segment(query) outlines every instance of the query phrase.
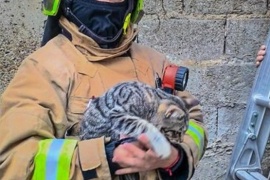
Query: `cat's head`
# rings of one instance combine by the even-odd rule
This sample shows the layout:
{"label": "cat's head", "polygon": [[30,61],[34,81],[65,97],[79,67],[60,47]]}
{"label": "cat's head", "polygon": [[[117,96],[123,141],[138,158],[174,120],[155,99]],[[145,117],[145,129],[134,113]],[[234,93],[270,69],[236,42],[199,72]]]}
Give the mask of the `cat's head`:
{"label": "cat's head", "polygon": [[[189,117],[188,109],[184,106],[178,107],[180,106],[175,103],[175,102],[165,99],[167,100],[161,100],[160,104],[157,110],[156,116],[153,119],[153,124],[160,130],[166,133],[167,132],[184,134],[188,127],[188,123]],[[184,105],[184,101],[183,104]]]}

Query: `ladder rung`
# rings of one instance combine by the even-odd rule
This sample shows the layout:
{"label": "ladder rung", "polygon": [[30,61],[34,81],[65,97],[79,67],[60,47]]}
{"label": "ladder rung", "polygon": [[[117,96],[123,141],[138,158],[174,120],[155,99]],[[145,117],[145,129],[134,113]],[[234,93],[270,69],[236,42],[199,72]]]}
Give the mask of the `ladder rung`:
{"label": "ladder rung", "polygon": [[270,108],[270,100],[267,98],[261,97],[263,96],[255,95],[254,98],[255,103],[260,106]]}
{"label": "ladder rung", "polygon": [[267,180],[269,179],[263,176],[263,175],[258,172],[250,172],[242,170],[238,170],[237,172],[236,170],[236,175],[239,179],[244,180]]}

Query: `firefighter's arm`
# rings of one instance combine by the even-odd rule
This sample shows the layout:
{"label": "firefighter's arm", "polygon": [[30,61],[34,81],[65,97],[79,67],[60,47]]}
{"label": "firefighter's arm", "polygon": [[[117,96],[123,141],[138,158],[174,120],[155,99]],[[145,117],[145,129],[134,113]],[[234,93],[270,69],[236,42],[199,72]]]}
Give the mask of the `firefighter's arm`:
{"label": "firefighter's arm", "polygon": [[176,178],[180,180],[182,179],[184,180],[189,179],[193,176],[194,170],[198,164],[204,153],[207,145],[208,139],[208,135],[203,123],[203,118],[201,108],[199,101],[188,92],[184,91],[182,92],[178,92],[178,95],[183,98],[186,102],[189,109],[189,116],[190,118],[188,130],[186,132],[183,139],[183,142],[179,144],[173,144],[178,150],[180,157],[179,161],[170,168],[171,176],[168,172],[161,169],[160,173],[163,179]]}
{"label": "firefighter's arm", "polygon": [[104,148],[104,139],[102,138],[84,141],[80,141],[68,139],[64,139],[66,130],[69,126],[66,112],[67,102],[67,92],[70,86],[72,76],[70,70],[58,62],[50,63],[50,70],[46,69],[46,65],[40,65],[40,62],[33,59],[29,59],[23,62],[17,73],[1,97],[0,114],[0,179],[44,179],[52,177],[60,179],[83,179],[83,175],[105,179],[110,179],[110,175]]}
{"label": "firefighter's arm", "polygon": [[[184,136],[182,144],[174,144],[175,147],[178,147],[180,158],[177,164],[170,168],[174,171],[171,177],[167,171],[163,171],[162,169],[159,171],[162,179],[168,179],[175,178],[180,180],[185,179],[183,180],[189,179],[193,176],[194,170],[198,164],[204,153],[208,142],[208,136],[207,131],[204,126],[202,110],[199,101],[192,95],[187,91],[177,91],[177,95],[184,99],[189,109],[189,116],[190,120],[189,123],[189,127],[187,131]],[[159,61],[154,65],[154,69],[158,72],[160,77],[163,75],[166,67],[172,64],[164,57],[163,61]]]}

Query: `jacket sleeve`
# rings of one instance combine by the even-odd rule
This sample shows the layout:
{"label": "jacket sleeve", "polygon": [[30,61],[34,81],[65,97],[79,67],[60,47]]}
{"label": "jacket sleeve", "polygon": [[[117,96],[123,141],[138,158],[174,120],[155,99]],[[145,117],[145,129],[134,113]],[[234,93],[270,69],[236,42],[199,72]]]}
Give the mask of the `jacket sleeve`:
{"label": "jacket sleeve", "polygon": [[[68,92],[71,87],[72,81],[74,77],[71,67],[64,68],[62,64],[56,61],[44,66],[47,62],[41,62],[29,57],[23,63],[22,64],[11,82],[2,95],[0,103],[0,179],[32,179],[34,174],[37,177],[46,176],[51,173],[55,173],[55,177],[59,177],[59,172],[67,171],[67,179],[83,179],[83,175],[105,179],[110,179],[110,173],[106,158],[104,144],[104,138],[92,139],[93,140],[79,141],[75,140],[71,141],[64,139],[66,130],[70,126],[66,113]],[[58,169],[61,162],[65,164],[65,169]],[[57,167],[55,172],[50,171],[53,167]],[[38,174],[43,172],[43,175]]]}
{"label": "jacket sleeve", "polygon": [[[184,136],[183,141],[180,145],[186,158],[182,160],[183,165],[187,165],[189,166],[184,168],[178,170],[181,171],[168,179],[174,178],[179,180],[180,179],[188,179],[184,177],[188,177],[189,180],[192,177],[194,170],[198,164],[204,153],[208,142],[208,137],[206,128],[204,126],[202,109],[201,108],[200,103],[190,92],[186,91],[178,91],[176,94],[185,100],[188,108],[189,108],[189,116],[190,120],[189,123],[189,127]],[[164,72],[167,66],[172,64],[164,55],[148,47],[143,47],[144,54],[152,65],[154,73],[158,73],[159,77],[163,77]],[[167,178],[162,176],[162,180]],[[182,169],[189,169],[185,170]]]}
{"label": "jacket sleeve", "polygon": [[170,179],[185,180],[190,179],[193,175],[195,169],[203,155],[205,151],[207,144],[208,140],[207,133],[206,129],[204,128],[202,116],[201,108],[199,104],[199,101],[194,98],[189,92],[185,91],[181,92],[178,92],[178,95],[186,101],[189,108],[189,112],[190,120],[188,129],[185,134],[182,143],[173,143],[172,145],[177,148],[180,156],[180,160],[169,169],[159,169],[159,173],[161,177],[161,179],[165,180]]}
{"label": "jacket sleeve", "polygon": [[[183,138],[183,142],[179,144],[179,150],[185,158],[182,159],[182,163],[179,169],[177,169],[178,173],[174,174],[173,178],[180,179],[190,179],[193,175],[194,171],[205,152],[207,146],[208,140],[208,134],[207,130],[204,125],[202,108],[198,99],[191,94],[190,92],[186,91],[177,91],[177,95],[185,101],[187,106],[189,110],[189,126]],[[165,67],[171,64],[169,61],[165,60],[163,66],[163,72]],[[171,178],[173,177],[169,177],[169,179]],[[167,178],[162,178],[165,179]]]}
{"label": "jacket sleeve", "polygon": [[183,141],[180,145],[184,152],[183,155],[186,156],[185,163],[187,162],[188,164],[188,174],[187,176],[189,180],[193,175],[194,171],[194,170],[197,166],[204,153],[205,152],[208,141],[208,136],[206,128],[204,127],[202,110],[198,100],[192,95],[188,92],[186,91],[182,91],[184,92],[178,92],[178,95],[183,98],[186,102],[188,107],[189,107],[189,126],[184,136]]}

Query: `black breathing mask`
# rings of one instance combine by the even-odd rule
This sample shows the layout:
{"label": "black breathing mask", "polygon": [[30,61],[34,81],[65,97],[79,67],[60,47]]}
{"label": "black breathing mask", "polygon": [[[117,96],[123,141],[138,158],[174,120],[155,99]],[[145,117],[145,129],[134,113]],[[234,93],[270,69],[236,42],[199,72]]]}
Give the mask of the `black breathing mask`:
{"label": "black breathing mask", "polygon": [[128,14],[133,11],[134,5],[134,0],[124,0],[123,2],[119,2],[113,3],[94,0],[66,0],[64,12],[68,19],[79,27],[79,31],[84,34],[90,37],[98,43],[101,48],[115,48],[118,44],[123,34],[123,26]]}

